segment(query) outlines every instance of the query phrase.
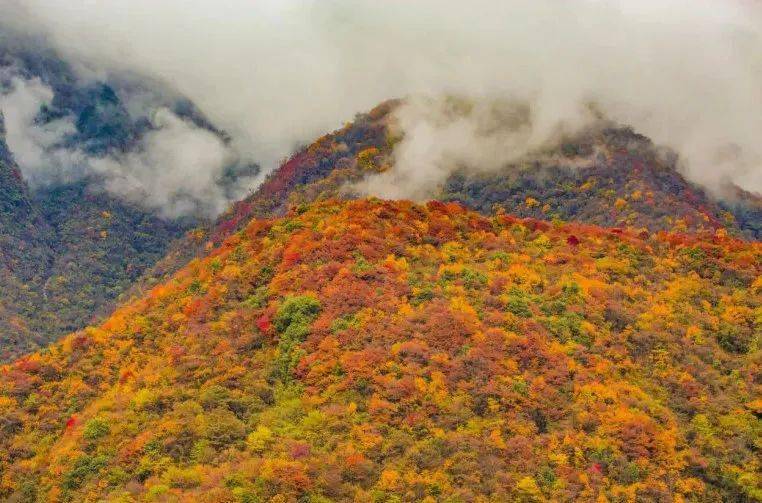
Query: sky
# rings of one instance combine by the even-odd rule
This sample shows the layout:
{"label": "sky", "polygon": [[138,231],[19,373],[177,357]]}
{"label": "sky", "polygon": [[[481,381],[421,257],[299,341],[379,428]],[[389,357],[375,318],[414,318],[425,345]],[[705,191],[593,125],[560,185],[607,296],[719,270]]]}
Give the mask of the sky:
{"label": "sky", "polygon": [[[228,156],[256,161],[269,171],[296,149],[388,98],[415,96],[398,114],[406,136],[395,154],[397,160],[392,173],[367,188],[381,196],[422,198],[447,175],[455,160],[483,169],[504,164],[551,140],[561,131],[574,131],[590,124],[589,104],[593,103],[611,119],[629,125],[659,143],[677,150],[687,177],[715,191],[729,180],[748,190],[762,193],[762,5],[750,0],[473,0],[469,2],[442,0],[316,0],[218,0],[109,0],[0,0],[6,25],[40,35],[92,77],[126,72],[156,79],[191,99],[207,117],[230,134],[233,141],[215,154],[191,163],[213,145],[194,131],[173,138],[173,149],[186,146],[191,155],[173,156],[171,150],[153,159],[112,159],[121,167],[141,166],[150,172],[160,162],[177,164],[176,175],[162,182],[168,187],[189,179],[203,187]],[[530,116],[521,127],[495,132],[481,126],[505,102],[526,104]],[[443,115],[443,95],[463,96],[479,104],[472,115],[450,120]],[[165,116],[165,128],[182,129],[183,125]]]}

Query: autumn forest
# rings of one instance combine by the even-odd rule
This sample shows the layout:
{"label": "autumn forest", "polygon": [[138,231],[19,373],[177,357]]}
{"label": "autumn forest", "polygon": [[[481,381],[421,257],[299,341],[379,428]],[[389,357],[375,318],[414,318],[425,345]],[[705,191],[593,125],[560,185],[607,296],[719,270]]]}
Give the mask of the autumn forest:
{"label": "autumn forest", "polygon": [[124,4],[0,0],[0,501],[12,503],[486,503],[521,502],[669,503],[762,502],[762,201],[759,103],[762,12],[755,5],[666,2],[663,10],[633,2],[474,2],[300,2],[240,6],[170,0]]}

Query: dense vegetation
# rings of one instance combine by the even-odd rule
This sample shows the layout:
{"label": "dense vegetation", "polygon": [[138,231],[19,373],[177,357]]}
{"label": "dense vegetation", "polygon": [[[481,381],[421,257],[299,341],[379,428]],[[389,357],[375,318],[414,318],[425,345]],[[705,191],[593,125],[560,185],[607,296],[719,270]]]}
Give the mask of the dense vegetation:
{"label": "dense vegetation", "polygon": [[[167,220],[148,210],[110,195],[100,188],[97,177],[61,180],[51,186],[30,188],[25,182],[5,141],[5,132],[0,115],[0,300],[0,361],[6,361],[83,327],[94,319],[109,312],[120,295],[166,254],[173,242],[198,223],[190,218]],[[65,117],[70,118],[76,127],[64,140],[65,144],[94,156],[130,149],[151,126],[147,118],[129,113],[114,83],[79,79],[58,54],[43,49],[38,41],[16,42],[0,35],[0,93],[7,78],[38,79],[51,89],[53,96],[51,103],[42,107],[36,119],[41,125]],[[166,103],[179,115],[219,134],[185,99],[173,98]],[[229,180],[220,181],[234,185],[238,173],[232,172]],[[158,95],[164,90],[152,89]]]}
{"label": "dense vegetation", "polygon": [[0,290],[0,361],[4,361],[85,326],[95,316],[101,315],[148,268],[163,257],[170,243],[182,235],[189,222],[163,220],[150,212],[120,201],[102,192],[90,188],[85,180],[35,192],[30,192],[5,144],[0,127]]}
{"label": "dense vegetation", "polygon": [[[4,204],[20,200],[11,219],[0,222],[0,234],[4,235],[3,267],[14,273],[2,273],[6,293],[0,307],[7,313],[0,322],[0,360],[14,356],[85,325],[93,317],[107,312],[122,295],[138,295],[230,235],[251,219],[281,215],[290,206],[336,197],[356,197],[351,184],[394,165],[393,147],[400,138],[392,133],[394,101],[379,106],[336,132],[324,136],[285,161],[252,196],[238,203],[203,232],[184,233],[196,222],[161,220],[150,212],[107,196],[87,179],[29,194],[17,176],[1,186],[10,194]],[[732,205],[720,204],[686,181],[676,170],[674,160],[665,159],[646,138],[622,128],[604,128],[573,139],[533,160],[489,174],[465,171],[453,175],[436,196],[443,201],[457,201],[488,215],[497,209],[518,215],[558,221],[576,221],[643,230],[698,231],[725,228],[730,234],[759,238],[762,204],[757,196],[741,193]],[[147,125],[140,121],[130,121],[114,90],[104,83],[81,87],[67,70],[34,53],[24,55],[22,67],[30,76],[38,75],[56,90],[54,106],[44,112],[52,118],[65,114],[77,116],[78,134],[70,139],[95,152],[127,148]],[[191,105],[175,107],[202,122]]]}
{"label": "dense vegetation", "polygon": [[[431,193],[436,200],[425,205],[364,199],[355,183],[395,167],[394,148],[401,140],[391,100],[293,154],[253,193],[214,222],[170,221],[104,193],[95,176],[29,189],[8,148],[0,115],[0,363],[0,391],[0,500],[18,502],[324,502],[683,501],[762,501],[762,383],[760,369],[762,351],[762,198],[729,186],[725,202],[684,180],[676,159],[627,127],[606,123],[491,173],[464,167]],[[153,125],[121,100],[137,81],[81,81],[59,56],[31,43],[12,43],[0,33],[0,75],[41,80],[55,95],[35,119],[41,124],[67,116],[76,127],[63,141],[93,156],[129,151]],[[161,88],[152,95],[179,116],[228,140],[188,102]],[[227,190],[258,167],[233,164],[219,184]]]}
{"label": "dense vegetation", "polygon": [[0,113],[0,293],[0,362],[9,353],[13,354],[20,347],[30,347],[36,342],[42,342],[40,338],[33,339],[33,335],[26,329],[20,317],[40,301],[37,291],[27,286],[40,283],[44,277],[46,266],[50,259],[51,251],[47,244],[51,237],[50,229],[33,203],[27,187],[4,142],[4,121]]}
{"label": "dense vegetation", "polygon": [[115,312],[104,324],[74,333],[53,346],[0,369],[0,497],[21,501],[554,501],[574,499],[608,501],[739,501],[760,499],[759,336],[762,329],[762,245],[728,237],[725,231],[702,235],[635,232],[498,215],[486,218],[457,204],[360,201],[301,206],[280,219],[250,221],[206,257],[192,261],[171,280]]}
{"label": "dense vegetation", "polygon": [[[442,191],[441,199],[459,201],[486,214],[497,207],[526,216],[544,219],[573,220],[607,226],[651,230],[694,231],[725,229],[730,233],[760,239],[760,215],[752,212],[761,200],[749,194],[734,207],[713,199],[700,188],[687,182],[677,170],[675,158],[665,158],[648,139],[626,128],[605,128],[600,131],[583,135],[562,145],[554,154],[553,161],[530,161],[499,172],[475,175],[462,172],[450,178]],[[579,167],[564,167],[565,162]]]}
{"label": "dense vegetation", "polygon": [[[641,230],[661,230],[698,232],[724,229],[732,235],[758,240],[762,233],[762,197],[738,191],[726,202],[716,200],[685,180],[676,168],[676,159],[664,155],[646,138],[627,128],[610,126],[591,130],[518,165],[509,165],[493,173],[465,170],[453,174],[435,195],[439,200],[459,202],[486,215],[498,210],[520,216],[559,221],[574,221]],[[353,185],[367,177],[389,169],[394,165],[394,147],[401,138],[395,131],[393,112],[400,102],[392,99],[357,117],[335,132],[325,135],[284,161],[251,196],[235,204],[215,221],[172,243],[167,254],[136,283],[130,293],[138,295],[160,278],[166,278],[193,259],[218,244],[253,218],[266,218],[281,215],[290,207],[327,199],[360,197]]]}
{"label": "dense vegetation", "polygon": [[[758,240],[762,235],[762,197],[736,190],[730,202],[719,201],[685,179],[677,169],[677,159],[674,154],[666,155],[647,138],[624,127],[604,125],[570,138],[553,148],[491,173],[466,168],[456,173],[433,195],[440,200],[459,202],[484,214],[490,214],[499,208],[512,214],[549,220],[577,221],[606,226],[638,229],[701,232],[724,228],[731,234]],[[394,110],[400,102],[389,101],[364,114],[334,133],[325,135],[284,162],[252,196],[237,204],[221,217],[210,233],[215,243],[253,217],[264,217],[280,214],[289,206],[329,198],[358,196],[352,189],[353,183],[391,168],[394,163],[393,148],[401,139],[394,126]]]}

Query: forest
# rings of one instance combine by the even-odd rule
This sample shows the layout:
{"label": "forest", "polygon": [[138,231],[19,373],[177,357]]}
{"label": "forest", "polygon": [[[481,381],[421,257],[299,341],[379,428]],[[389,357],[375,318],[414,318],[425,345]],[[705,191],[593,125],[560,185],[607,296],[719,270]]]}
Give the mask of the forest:
{"label": "forest", "polygon": [[723,229],[702,234],[634,231],[520,218],[501,213],[486,217],[455,203],[418,204],[364,199],[295,206],[284,217],[252,220],[206,256],[192,261],[170,280],[117,310],[109,319],[0,369],[0,496],[16,501],[434,501],[687,501],[752,500],[760,498],[759,461],[759,336],[762,326],[762,245],[730,237]]}
{"label": "forest", "polygon": [[181,0],[110,2],[0,0],[0,502],[17,503],[762,503],[762,100],[762,4],[740,2],[539,0],[375,2],[371,0],[228,2]]}

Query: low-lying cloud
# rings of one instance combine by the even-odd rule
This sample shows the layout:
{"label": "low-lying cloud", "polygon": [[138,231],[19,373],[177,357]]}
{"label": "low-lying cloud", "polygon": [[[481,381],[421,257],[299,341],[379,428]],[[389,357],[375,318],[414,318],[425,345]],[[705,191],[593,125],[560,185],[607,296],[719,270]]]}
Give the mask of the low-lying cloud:
{"label": "low-lying cloud", "polygon": [[[189,215],[213,217],[225,210],[228,205],[244,195],[254,184],[254,178],[244,176],[237,181],[237,190],[230,192],[220,181],[226,169],[240,161],[236,153],[216,134],[179,117],[166,107],[150,108],[150,128],[128,152],[114,151],[97,155],[86,151],[81,145],[66,140],[77,132],[73,117],[67,116],[51,121],[38,121],[40,110],[51,105],[54,91],[37,78],[26,79],[6,69],[5,88],[0,91],[0,106],[5,120],[7,144],[28,183],[34,188],[39,188],[74,182],[84,178],[93,179],[96,187],[151,209],[171,218]],[[140,113],[146,112],[147,106],[141,106]]]}
{"label": "low-lying cloud", "polygon": [[[411,95],[460,95],[491,103],[505,101],[528,103],[533,114],[530,124],[507,136],[481,134],[482,120],[443,122],[432,109],[414,104],[402,110],[400,120],[407,136],[395,154],[399,163],[376,188],[386,196],[421,195],[456,161],[481,167],[503,164],[562,130],[586,124],[585,104],[594,103],[612,120],[624,123],[681,153],[687,176],[714,189],[729,180],[750,191],[762,191],[762,6],[750,0],[570,0],[476,0],[469,2],[450,0],[344,0],[186,1],[74,2],[63,0],[0,0],[14,27],[46,36],[65,55],[103,72],[133,72],[157,79],[191,99],[213,122],[232,134],[231,148],[272,168],[295,148],[385,99]],[[211,143],[185,159],[198,171],[224,157]],[[118,161],[125,166],[161,164],[164,153]],[[388,191],[388,182],[404,184],[405,191]],[[185,181],[171,176],[159,182],[170,185]],[[207,162],[191,163],[209,149]],[[130,187],[132,170],[120,181]],[[205,183],[209,177],[200,174],[194,183]]]}
{"label": "low-lying cloud", "polygon": [[475,100],[453,96],[437,98],[416,96],[408,99],[394,112],[393,133],[402,137],[394,147],[392,168],[368,178],[352,187],[358,192],[391,199],[405,198],[423,200],[433,197],[454,171],[465,168],[473,172],[495,171],[530,154],[536,156],[542,148],[554,148],[565,138],[596,125],[600,120],[589,106],[581,106],[573,113],[557,116],[552,121],[538,122],[535,116],[537,104],[526,100],[484,99]]}
{"label": "low-lying cloud", "polygon": [[[160,209],[165,216],[173,217],[191,214],[200,214],[212,217],[222,212],[234,200],[228,197],[218,182],[225,168],[237,162],[235,155],[219,137],[184,120],[165,108],[160,108],[153,114],[152,121],[154,128],[144,136],[139,147],[124,154],[95,158],[91,160],[92,171],[102,175],[105,188],[110,192],[151,207]],[[245,191],[252,180],[243,179],[238,181]]]}
{"label": "low-lying cloud", "polygon": [[72,134],[76,129],[71,120],[60,119],[41,126],[35,122],[42,106],[51,102],[54,92],[38,79],[28,80],[15,76],[11,76],[4,79],[7,83],[7,87],[0,90],[0,109],[4,116],[6,131],[6,141],[17,162],[23,169],[24,176],[31,185],[45,185],[55,180],[73,177],[83,159],[77,152],[57,147],[67,134]]}

